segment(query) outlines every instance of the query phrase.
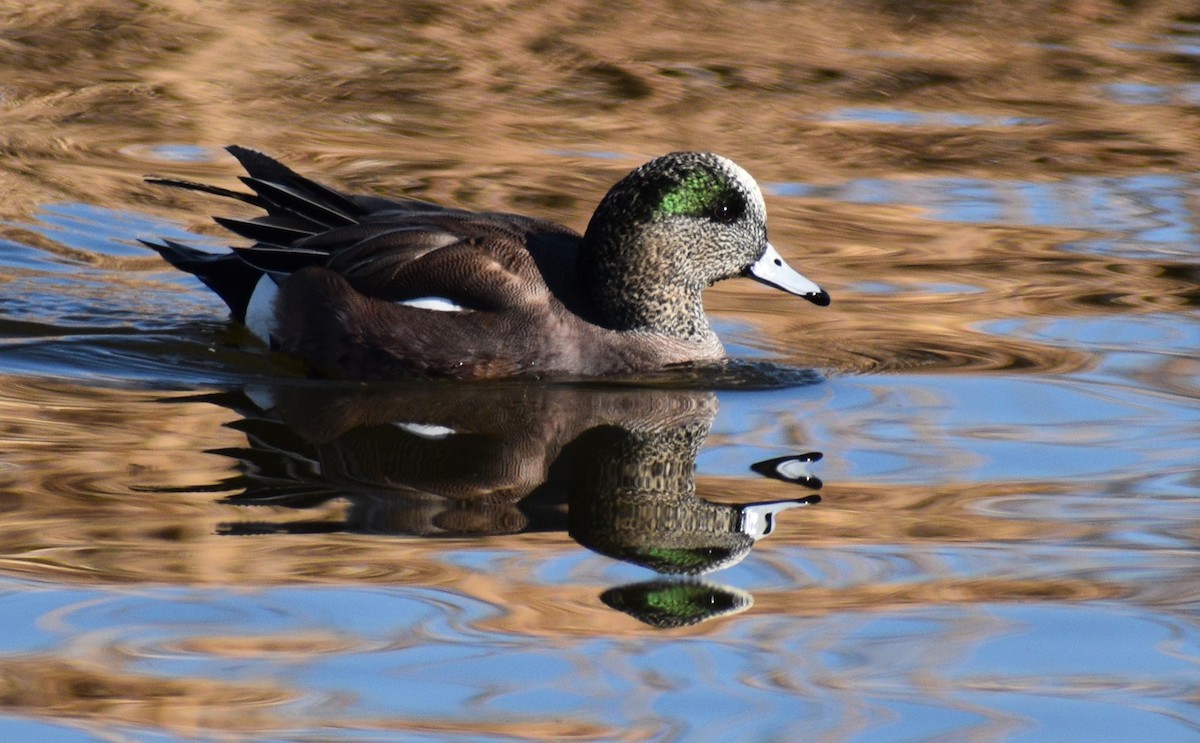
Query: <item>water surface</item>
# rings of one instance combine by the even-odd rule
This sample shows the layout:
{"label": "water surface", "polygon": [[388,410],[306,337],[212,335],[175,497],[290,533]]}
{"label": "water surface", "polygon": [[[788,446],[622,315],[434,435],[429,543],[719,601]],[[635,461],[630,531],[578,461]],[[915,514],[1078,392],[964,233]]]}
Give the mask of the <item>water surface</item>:
{"label": "water surface", "polygon": [[[1195,125],[1199,19],[1166,3],[1088,3],[1052,11],[1026,4],[763,3],[487,5],[258,3],[193,6],[92,0],[68,5],[29,3],[0,17],[0,188],[0,615],[0,738],[19,740],[817,740],[1190,741],[1200,736],[1200,584],[1196,567],[1200,378]],[[653,154],[699,148],[730,155],[757,177],[767,194],[772,244],[834,296],[823,310],[748,282],[725,282],[705,302],[736,362],[725,369],[621,382],[349,385],[311,380],[228,324],[221,302],[136,242],[156,235],[218,246],[228,240],[206,217],[229,205],[144,184],[155,173],[237,186],[235,164],[220,148],[234,142],[259,148],[336,187],[535,214],[581,229],[608,185]]]}

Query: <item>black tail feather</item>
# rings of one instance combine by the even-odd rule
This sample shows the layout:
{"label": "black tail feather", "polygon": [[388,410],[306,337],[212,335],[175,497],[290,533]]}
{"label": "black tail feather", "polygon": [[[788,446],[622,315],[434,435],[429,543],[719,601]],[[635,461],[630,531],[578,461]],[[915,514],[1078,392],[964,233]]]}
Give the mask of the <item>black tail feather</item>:
{"label": "black tail feather", "polygon": [[265,201],[255,194],[249,194],[202,183],[180,179],[147,176],[144,180],[149,183],[187,190],[196,191],[238,200],[264,209],[268,208]]}
{"label": "black tail feather", "polygon": [[244,324],[248,305],[263,272],[245,262],[233,252],[211,253],[170,240],[163,239],[161,243],[144,240],[139,241],[157,252],[173,266],[194,275],[217,294],[228,306],[235,320]]}
{"label": "black tail feather", "polygon": [[269,215],[294,219],[313,225],[315,231],[356,223],[357,219],[349,213],[335,205],[324,203],[325,199],[308,193],[311,189],[295,187],[289,184],[283,184],[252,177],[241,177],[242,181],[251,187],[264,203]]}
{"label": "black tail feather", "polygon": [[356,224],[369,208],[352,198],[304,177],[272,158],[255,150],[235,145],[226,148],[245,169],[248,175],[240,179],[253,190],[252,194],[182,179],[149,177],[146,182],[225,197],[252,205],[266,211],[266,215],[253,218],[214,218],[218,223],[235,233],[257,243],[249,248],[236,248],[229,252],[212,253],[166,239],[157,242],[142,241],[175,267],[195,275],[226,302],[235,320],[244,323],[248,306],[260,279],[267,273],[288,273],[308,265],[328,260],[330,251],[309,249],[295,246],[314,235]]}
{"label": "black tail feather", "polygon": [[226,148],[250,174],[240,179],[255,192],[246,193],[198,182],[174,178],[146,177],[147,182],[234,199],[263,209],[268,215],[252,219],[215,218],[217,222],[238,234],[251,239],[286,245],[331,228],[355,224],[366,213],[366,208],[349,197],[298,174],[269,156],[248,148],[233,145]]}
{"label": "black tail feather", "polygon": [[329,258],[328,252],[282,245],[272,245],[259,241],[254,246],[233,248],[239,259],[263,273],[282,274],[289,274],[309,265],[321,265],[327,262]]}
{"label": "black tail feather", "polygon": [[298,174],[276,160],[258,151],[235,145],[226,148],[242,165],[253,180],[258,183],[249,183],[259,196],[269,201],[273,200],[271,193],[265,193],[257,186],[262,184],[286,192],[282,206],[286,211],[280,214],[268,209],[269,213],[278,216],[302,216],[326,225],[331,218],[337,220],[333,224],[354,223],[365,212],[352,198]]}
{"label": "black tail feather", "polygon": [[297,225],[295,221],[266,216],[250,219],[243,219],[224,217],[213,217],[214,221],[235,234],[245,238],[265,243],[289,245],[299,240],[310,237],[314,234],[310,229]]}

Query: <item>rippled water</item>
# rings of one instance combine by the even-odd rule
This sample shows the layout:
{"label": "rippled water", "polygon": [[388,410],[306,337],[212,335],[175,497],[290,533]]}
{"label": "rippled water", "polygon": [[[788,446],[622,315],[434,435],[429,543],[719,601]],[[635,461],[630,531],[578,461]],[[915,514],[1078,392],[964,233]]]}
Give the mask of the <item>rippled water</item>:
{"label": "rippled water", "polygon": [[[819,740],[1188,741],[1200,738],[1200,585],[1196,555],[1200,525],[1200,260],[1197,249],[1200,150],[1195,143],[1200,17],[1167,3],[1083,3],[1052,11],[1039,4],[757,3],[488,5],[259,3],[177,4],[91,0],[0,11],[0,514],[0,740]],[[711,289],[705,301],[735,361],[722,368],[602,384],[543,383],[350,385],[306,380],[296,365],[262,351],[226,321],[221,302],[135,241],[156,236],[225,244],[206,216],[227,206],[143,184],[146,173],[233,184],[236,171],[222,144],[258,146],[337,187],[542,215],[581,229],[606,187],[650,155],[688,147],[732,155],[764,185],[774,245],[834,296],[823,310],[743,281]]]}

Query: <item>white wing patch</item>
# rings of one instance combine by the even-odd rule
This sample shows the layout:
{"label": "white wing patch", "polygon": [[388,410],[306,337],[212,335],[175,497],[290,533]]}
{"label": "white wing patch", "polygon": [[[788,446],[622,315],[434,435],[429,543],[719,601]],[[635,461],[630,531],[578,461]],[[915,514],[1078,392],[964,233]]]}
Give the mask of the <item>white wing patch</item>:
{"label": "white wing patch", "polygon": [[435,440],[445,438],[457,433],[454,429],[434,424],[424,424],[409,422],[394,422],[392,425],[411,434],[427,439]]}
{"label": "white wing patch", "polygon": [[430,296],[398,301],[396,304],[422,309],[447,312],[464,312],[469,310],[445,297]]}

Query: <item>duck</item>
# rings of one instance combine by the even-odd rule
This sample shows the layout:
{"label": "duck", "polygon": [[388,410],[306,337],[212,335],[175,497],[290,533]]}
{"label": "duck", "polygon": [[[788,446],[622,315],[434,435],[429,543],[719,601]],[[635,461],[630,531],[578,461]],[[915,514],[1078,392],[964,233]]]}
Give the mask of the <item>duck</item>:
{"label": "duck", "polygon": [[764,198],[753,177],[731,160],[708,152],[675,152],[652,159],[619,180],[600,201],[583,234],[554,222],[517,214],[466,210],[415,199],[346,194],[305,177],[260,151],[235,145],[226,148],[248,173],[240,178],[249,192],[173,178],[147,177],[149,183],[226,197],[265,211],[254,217],[213,217],[220,226],[253,243],[215,252],[168,239],[142,240],[177,269],[193,274],[225,302],[232,318],[272,348],[302,360],[313,375],[360,380],[411,378],[607,377],[660,371],[669,367],[720,362],[726,354],[704,311],[701,292],[721,280],[748,277],[821,306],[830,304],[829,293],[788,265],[768,239]]}

